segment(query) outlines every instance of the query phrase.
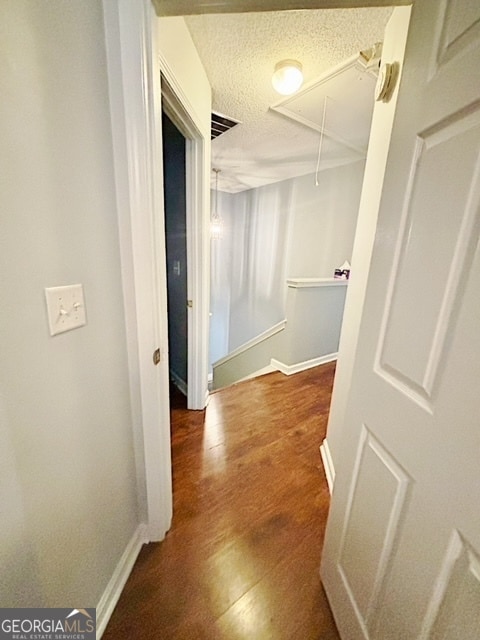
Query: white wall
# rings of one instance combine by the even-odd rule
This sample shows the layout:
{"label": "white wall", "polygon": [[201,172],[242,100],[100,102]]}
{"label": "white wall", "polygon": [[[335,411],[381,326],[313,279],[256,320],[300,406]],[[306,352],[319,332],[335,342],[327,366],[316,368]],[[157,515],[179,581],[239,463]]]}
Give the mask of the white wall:
{"label": "white wall", "polygon": [[212,241],[211,344],[211,363],[285,318],[287,289],[285,280],[290,277],[332,277],[336,266],[351,258],[364,166],[361,162],[321,171],[318,188],[313,174],[287,180],[235,194],[219,193],[219,211],[224,223],[223,239]]}
{"label": "white wall", "polygon": [[[157,27],[159,48],[162,64],[162,69],[168,78],[174,79],[175,84],[174,89],[182,93],[189,107],[195,123],[206,139],[206,149],[208,156],[207,174],[210,179],[210,144],[211,102],[211,88],[206,74],[184,19],[180,17],[157,18]],[[211,183],[209,178],[207,184]]]}
{"label": "white wall", "polygon": [[[233,194],[218,192],[218,208],[222,218],[222,237],[211,241],[211,269],[210,324],[210,349],[209,362],[213,363],[223,357],[228,351],[230,323],[231,277],[231,261],[232,255],[230,249],[233,237],[233,222],[236,210],[243,220],[245,199],[239,194]],[[216,195],[213,191],[210,198],[213,204]]]}
{"label": "white wall", "polygon": [[355,163],[324,170],[319,175],[319,185],[315,187],[315,180],[313,174],[293,179],[292,212],[293,219],[291,236],[289,242],[288,277],[333,277],[335,267],[340,266],[346,259],[351,260],[361,189],[365,164],[363,160]]}
{"label": "white wall", "polygon": [[[137,525],[136,484],[132,438],[114,180],[102,9],[99,0],[50,0],[44,4],[34,0],[3,2],[0,11],[0,116],[1,234],[0,238],[1,292],[0,336],[2,359],[0,376],[0,502],[2,511],[0,533],[0,603],[9,607],[62,606],[75,601],[94,608]],[[43,287],[80,282],[84,285],[88,323],[84,328],[53,337],[48,334]]]}

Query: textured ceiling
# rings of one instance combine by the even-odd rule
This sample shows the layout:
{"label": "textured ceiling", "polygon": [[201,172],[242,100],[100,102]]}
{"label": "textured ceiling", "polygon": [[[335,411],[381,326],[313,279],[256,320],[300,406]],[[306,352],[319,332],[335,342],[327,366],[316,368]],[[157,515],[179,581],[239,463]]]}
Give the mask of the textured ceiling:
{"label": "textured ceiling", "polygon": [[[185,19],[208,76],[213,91],[213,109],[241,121],[240,125],[212,142],[212,165],[221,169],[219,188],[226,191],[235,192],[315,171],[319,133],[270,110],[281,97],[272,88],[271,79],[275,63],[288,58],[299,60],[302,64],[306,83],[313,81],[341,62],[382,40],[386,23],[391,14],[392,8],[363,8],[188,16]],[[334,144],[329,144],[322,151],[322,168],[356,159]],[[355,121],[355,104],[351,104],[352,121]]]}

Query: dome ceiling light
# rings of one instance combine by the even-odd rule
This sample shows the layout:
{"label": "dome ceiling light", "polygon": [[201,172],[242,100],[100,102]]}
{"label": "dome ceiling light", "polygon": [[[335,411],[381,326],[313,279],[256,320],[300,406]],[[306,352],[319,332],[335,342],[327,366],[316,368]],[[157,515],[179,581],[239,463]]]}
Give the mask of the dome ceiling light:
{"label": "dome ceiling light", "polygon": [[277,63],[272,78],[272,85],[277,92],[282,95],[291,95],[299,89],[303,82],[303,75],[301,63],[295,60],[284,60]]}

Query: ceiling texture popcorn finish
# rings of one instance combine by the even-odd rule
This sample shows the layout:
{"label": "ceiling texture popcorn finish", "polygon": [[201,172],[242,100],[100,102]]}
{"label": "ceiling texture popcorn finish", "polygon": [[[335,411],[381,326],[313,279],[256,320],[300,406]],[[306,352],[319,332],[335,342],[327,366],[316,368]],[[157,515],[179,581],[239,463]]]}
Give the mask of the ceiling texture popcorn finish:
{"label": "ceiling texture popcorn finish", "polygon": [[[242,123],[212,142],[212,165],[222,169],[218,189],[234,193],[315,171],[319,139],[318,132],[271,109],[281,98],[273,89],[271,80],[276,64],[283,59],[294,59],[301,62],[307,88],[330,70],[383,39],[383,31],[393,9],[385,8],[344,9],[201,15],[189,16],[185,19],[211,84],[213,96],[212,109]],[[360,156],[342,152],[337,145],[331,145],[331,150],[326,146],[322,152],[321,169],[358,160]],[[309,91],[311,103],[309,109],[323,111],[323,99]],[[351,105],[351,117],[350,128],[366,120],[356,112],[355,100]],[[326,129],[329,124],[328,110],[331,106],[327,100]],[[325,82],[324,92],[329,93]]]}

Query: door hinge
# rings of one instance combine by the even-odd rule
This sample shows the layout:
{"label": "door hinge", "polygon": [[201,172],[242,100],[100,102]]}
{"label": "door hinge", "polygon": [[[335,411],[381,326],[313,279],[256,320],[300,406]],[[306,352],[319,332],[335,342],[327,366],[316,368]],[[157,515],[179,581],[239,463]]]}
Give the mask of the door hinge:
{"label": "door hinge", "polygon": [[160,349],[158,348],[154,351],[153,356],[153,361],[154,365],[158,365],[159,364],[161,360],[161,356]]}
{"label": "door hinge", "polygon": [[187,299],[187,307],[192,308],[193,306],[193,301],[189,299],[188,301]]}

